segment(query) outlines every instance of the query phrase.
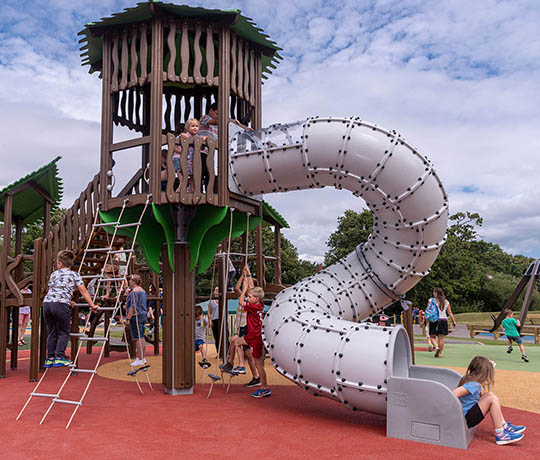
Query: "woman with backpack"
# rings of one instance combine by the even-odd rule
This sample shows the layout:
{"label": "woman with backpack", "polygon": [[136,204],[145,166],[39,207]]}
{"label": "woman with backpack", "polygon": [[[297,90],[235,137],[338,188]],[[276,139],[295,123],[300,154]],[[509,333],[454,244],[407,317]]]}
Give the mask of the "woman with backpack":
{"label": "woman with backpack", "polygon": [[426,310],[425,317],[429,324],[429,338],[436,346],[435,337],[438,339],[438,348],[435,348],[435,357],[440,359],[444,346],[444,336],[448,334],[448,317],[449,315],[455,327],[457,325],[451,309],[450,304],[446,298],[442,289],[438,287],[434,289],[433,296],[429,301]]}

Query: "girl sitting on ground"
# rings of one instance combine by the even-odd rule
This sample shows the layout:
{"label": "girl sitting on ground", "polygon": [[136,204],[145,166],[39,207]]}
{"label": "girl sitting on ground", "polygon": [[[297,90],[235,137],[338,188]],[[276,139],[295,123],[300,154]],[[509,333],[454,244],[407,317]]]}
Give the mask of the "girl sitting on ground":
{"label": "girl sitting on ground", "polygon": [[513,443],[520,440],[524,437],[525,426],[513,425],[509,421],[505,421],[498,398],[491,390],[494,383],[494,363],[485,357],[477,356],[472,359],[465,374],[461,379],[459,385],[453,392],[459,399],[462,405],[464,414],[468,427],[471,428],[479,424],[484,418],[489,413],[494,425],[495,441],[497,445],[503,445]]}

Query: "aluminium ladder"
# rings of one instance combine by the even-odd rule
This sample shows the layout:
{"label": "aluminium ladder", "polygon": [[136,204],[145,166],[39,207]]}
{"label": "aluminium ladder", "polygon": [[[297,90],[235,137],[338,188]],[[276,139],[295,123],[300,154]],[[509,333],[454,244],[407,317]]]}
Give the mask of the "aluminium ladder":
{"label": "aluminium ladder", "polygon": [[[116,287],[116,298],[114,307],[99,307],[99,311],[111,311],[111,319],[119,314],[123,325],[124,319],[122,314],[120,290],[128,286],[127,268],[122,276],[114,275],[113,278],[106,277],[105,270],[106,265],[113,264],[112,256],[122,253],[127,254],[126,268],[130,266],[131,260],[135,252],[134,248],[142,221],[152,196],[148,195],[142,212],[137,222],[125,224],[121,223],[123,215],[130,199],[125,199],[119,215],[117,221],[109,223],[97,223],[99,212],[96,212],[95,219],[81,261],[78,272],[80,273],[88,253],[105,253],[105,258],[100,275],[82,275],[82,279],[96,279],[97,283],[93,297],[93,301],[95,304],[101,284],[114,282]],[[76,406],[65,428],[68,429],[76,413],[82,404],[103,357],[106,343],[110,338],[111,321],[105,331],[103,336],[89,336],[85,333],[88,329],[92,313],[88,313],[82,333],[71,333],[70,337],[78,337],[78,346],[73,363],[69,367],[69,371],[61,386],[55,394],[36,392],[46,377],[49,368],[46,368],[41,378],[31,393],[29,397],[16,419],[19,420],[28,405],[33,397],[40,397],[51,398],[51,403],[39,423],[42,424],[56,402]],[[80,373],[91,375],[79,401],[61,399],[61,393],[71,377]],[[83,343],[90,341],[102,343],[96,363],[93,369],[82,369],[78,367],[78,359]],[[119,228],[135,227],[135,232],[130,249],[114,250],[114,242]],[[89,248],[96,231],[107,227],[114,227],[113,233],[110,242],[107,233],[107,248]],[[124,326],[123,331],[123,338],[130,363],[131,358]],[[143,391],[137,378],[137,372],[131,373],[142,395]],[[151,383],[148,376],[146,366],[144,370],[148,385],[152,389]],[[82,307],[89,306],[85,302],[74,305]],[[97,203],[97,209],[101,208],[101,203]]]}

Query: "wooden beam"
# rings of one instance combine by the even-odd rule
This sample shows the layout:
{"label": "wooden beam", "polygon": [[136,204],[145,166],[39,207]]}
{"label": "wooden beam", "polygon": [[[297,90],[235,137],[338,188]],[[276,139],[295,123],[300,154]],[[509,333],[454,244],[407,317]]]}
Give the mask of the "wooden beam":
{"label": "wooden beam", "polygon": [[219,64],[218,111],[218,192],[218,206],[225,206],[229,204],[228,189],[228,133],[229,111],[230,85],[230,30],[229,25],[225,24],[220,27],[219,34],[219,56],[218,60]]}
{"label": "wooden beam", "polygon": [[0,293],[0,378],[6,377],[6,362],[7,344],[9,337],[9,321],[8,310],[6,307],[7,287],[6,276],[8,258],[10,254],[11,238],[11,226],[12,214],[13,196],[11,192],[5,194],[4,217],[4,229],[2,251],[0,255],[0,275],[2,278]]}
{"label": "wooden beam", "polygon": [[113,140],[112,113],[111,74],[111,36],[107,34],[103,38],[103,49],[102,54],[103,58],[102,83],[102,104],[101,127],[101,149],[100,172],[100,188],[99,201],[101,201],[103,210],[108,210],[108,199],[111,193],[106,189],[110,179],[106,173],[112,169],[112,156],[110,152],[110,146]]}
{"label": "wooden beam", "polygon": [[131,148],[144,145],[150,143],[150,136],[148,135],[138,138],[124,141],[116,143],[111,144],[110,148],[110,152],[120,151]]}

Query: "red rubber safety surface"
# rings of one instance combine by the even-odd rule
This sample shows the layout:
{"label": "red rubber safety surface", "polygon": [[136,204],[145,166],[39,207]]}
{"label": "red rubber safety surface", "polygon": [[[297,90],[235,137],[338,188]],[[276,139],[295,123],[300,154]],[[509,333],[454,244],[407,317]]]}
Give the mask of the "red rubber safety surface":
{"label": "red rubber safety surface", "polygon": [[[139,379],[145,394],[140,394],[135,383],[96,377],[68,432],[64,428],[74,406],[56,405],[41,427],[39,422],[49,404],[46,398],[33,398],[19,422],[15,419],[35,384],[28,382],[28,360],[21,360],[17,371],[8,371],[7,379],[0,380],[0,456],[1,460],[32,459],[85,459],[96,458],[129,460],[134,459],[304,459],[308,458],[371,459],[491,459],[519,460],[540,458],[540,414],[507,408],[503,412],[513,423],[528,425],[524,440],[509,446],[497,446],[494,441],[491,420],[485,420],[479,426],[468,451],[387,438],[385,434],[385,417],[362,412],[353,412],[329,400],[314,397],[294,386],[274,386],[270,397],[255,400],[248,395],[255,390],[233,384],[227,396],[220,384],[215,384],[211,398],[207,399],[209,384],[196,386],[193,395],[172,397],[164,393],[161,385],[155,384],[153,393],[148,387],[142,374]],[[38,392],[48,393],[56,391],[68,370],[61,368],[50,370]],[[78,399],[89,376],[80,374],[70,380],[62,399]],[[95,362],[84,353],[81,360],[81,367]],[[118,359],[118,353],[103,362]]]}

